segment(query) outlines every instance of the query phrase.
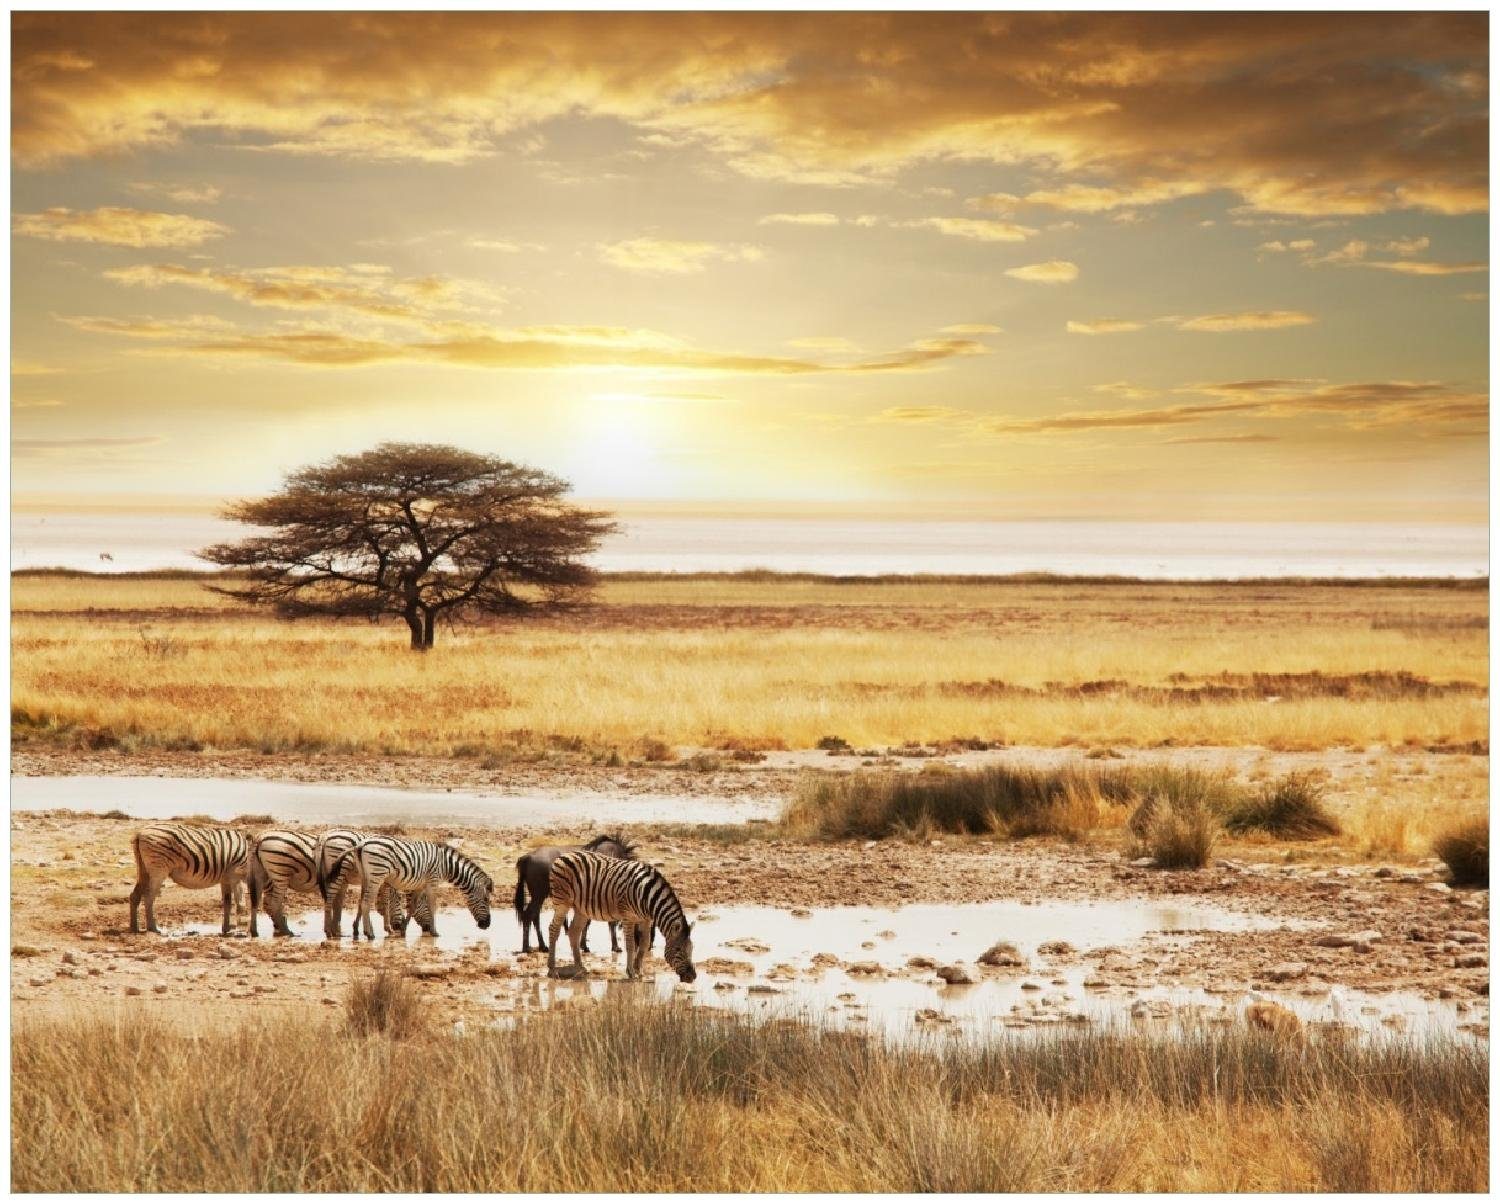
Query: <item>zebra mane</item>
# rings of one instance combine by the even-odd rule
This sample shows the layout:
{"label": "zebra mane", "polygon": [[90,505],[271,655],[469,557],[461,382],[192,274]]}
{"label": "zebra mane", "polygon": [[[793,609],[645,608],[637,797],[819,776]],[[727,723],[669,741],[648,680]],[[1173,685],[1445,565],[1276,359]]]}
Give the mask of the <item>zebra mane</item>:
{"label": "zebra mane", "polygon": [[487,879],[490,877],[477,861],[453,846],[444,842],[436,842],[439,848],[446,851],[446,855],[459,867],[470,869]]}
{"label": "zebra mane", "polygon": [[[684,929],[690,928],[685,911],[674,889],[670,883],[657,867],[646,863],[638,863],[644,866],[647,875],[657,880],[663,889],[665,902],[675,909],[675,918],[680,919]],[[665,933],[666,925],[659,925]]]}

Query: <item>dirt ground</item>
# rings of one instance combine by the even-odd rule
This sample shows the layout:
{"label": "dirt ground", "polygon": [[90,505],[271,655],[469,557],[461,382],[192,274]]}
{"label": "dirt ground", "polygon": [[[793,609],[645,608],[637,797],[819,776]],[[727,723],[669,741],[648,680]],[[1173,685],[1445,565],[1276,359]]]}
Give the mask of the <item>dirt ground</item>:
{"label": "dirt ground", "polygon": [[[890,841],[813,845],[752,835],[742,840],[704,839],[683,828],[634,827],[645,857],[662,867],[690,911],[748,903],[811,911],[837,904],[1034,902],[1164,899],[1207,903],[1295,924],[1275,931],[1196,933],[1189,954],[1170,940],[1058,953],[1059,962],[1085,963],[1098,989],[1171,985],[1325,993],[1333,986],[1464,1001],[1488,995],[1488,891],[1449,890],[1441,867],[1431,859],[1386,864],[1361,860],[1334,844],[1300,846],[1291,860],[1284,845],[1227,846],[1210,870],[1170,873],[1132,864],[1109,842],[1080,845],[954,837],[924,845]],[[19,1017],[107,1005],[143,1006],[200,1025],[250,1010],[336,1007],[351,979],[375,965],[395,963],[413,975],[452,1018],[508,1011],[547,990],[545,957],[445,951],[430,942],[360,944],[218,936],[218,893],[165,888],[158,912],[166,937],[128,933],[128,894],[134,879],[129,840],[138,822],[65,812],[12,814],[12,999]],[[461,762],[322,757],[265,759],[251,755],[127,757],[116,753],[18,752],[14,772],[271,777],[285,780],[510,790],[556,788],[721,795],[785,792],[804,762],[842,768],[859,758],[787,753],[784,762],[706,772],[670,767],[548,769],[539,765],[487,770]],[[1428,790],[1483,774],[1487,758],[1378,752],[1313,754],[1332,774],[1336,795],[1348,801],[1372,787],[1412,778]],[[495,929],[520,934],[509,908],[516,856],[539,843],[585,838],[592,829],[542,831],[492,827],[410,829],[407,834],[456,840],[495,876]],[[1175,749],[1172,756],[1280,772],[1299,755]],[[973,961],[1000,933],[934,934],[933,959]],[[595,976],[620,977],[622,961],[597,954],[590,959]],[[180,935],[188,923],[210,925],[213,935]],[[888,971],[931,979],[931,966]]]}

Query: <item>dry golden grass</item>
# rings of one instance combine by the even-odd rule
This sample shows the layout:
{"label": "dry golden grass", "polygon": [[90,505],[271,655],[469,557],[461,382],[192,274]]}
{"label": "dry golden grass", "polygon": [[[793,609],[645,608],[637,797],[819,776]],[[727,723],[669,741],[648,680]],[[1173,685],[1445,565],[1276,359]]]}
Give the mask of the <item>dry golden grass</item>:
{"label": "dry golden grass", "polygon": [[1483,1049],[1451,1045],[1372,1048],[1231,1029],[1170,1038],[1085,1033],[1018,1043],[896,1051],[864,1038],[822,1033],[794,1024],[755,1025],[697,1010],[610,1001],[600,1008],[544,1014],[512,1033],[487,1030],[397,1040],[383,1033],[347,1037],[326,1022],[177,1032],[134,1014],[20,1026],[13,1045],[13,1189],[25,1191],[1144,1191],[1477,1191],[1487,1179],[1487,1066]]}
{"label": "dry golden grass", "polygon": [[822,580],[607,581],[595,607],[560,617],[445,633],[428,656],[410,655],[397,628],[323,622],[281,623],[233,607],[189,578],[125,579],[26,575],[14,579],[13,704],[22,725],[101,729],[123,740],[227,748],[498,754],[556,739],[631,755],[649,739],[680,747],[726,743],[805,748],[832,733],[861,746],[973,736],[1019,744],[1258,744],[1287,749],[1378,743],[1450,744],[1487,736],[1487,590],[1470,586],[1427,587],[1026,583],[834,584]]}

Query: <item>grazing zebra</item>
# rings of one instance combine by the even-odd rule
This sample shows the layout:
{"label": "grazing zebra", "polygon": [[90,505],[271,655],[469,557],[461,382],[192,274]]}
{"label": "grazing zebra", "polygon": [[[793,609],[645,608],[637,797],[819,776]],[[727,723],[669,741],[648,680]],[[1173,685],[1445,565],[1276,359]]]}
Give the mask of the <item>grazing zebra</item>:
{"label": "grazing zebra", "polygon": [[[320,848],[334,859],[364,835],[347,830],[335,830],[318,836],[308,832],[280,829],[263,832],[251,845],[249,862],[250,934],[258,937],[258,912],[263,899],[276,936],[293,936],[285,917],[289,893],[323,893],[319,883]],[[395,925],[405,928],[405,917],[399,895],[393,902]],[[430,927],[430,914],[419,908],[416,913],[424,928]],[[383,914],[391,914],[391,907],[383,907]],[[342,896],[344,884],[340,882],[339,891]]]}
{"label": "grazing zebra", "polygon": [[568,909],[573,913],[568,931],[576,976],[586,975],[581,956],[581,939],[590,920],[615,920],[624,921],[627,977],[638,978],[653,926],[660,929],[665,939],[664,957],[682,982],[694,982],[697,973],[692,963],[691,926],[672,887],[658,870],[642,862],[622,860],[582,850],[561,855],[554,861],[550,875],[550,892],[553,902],[548,959],[548,977],[557,977],[556,948]]}
{"label": "grazing zebra", "polygon": [[130,896],[130,930],[137,933],[139,905],[144,901],[147,932],[159,932],[153,906],[166,879],[188,889],[221,888],[223,913],[222,934],[231,935],[231,908],[237,920],[240,907],[239,887],[247,879],[249,842],[245,833],[233,828],[168,823],[147,825],[133,836],[132,847],[138,877]]}
{"label": "grazing zebra", "polygon": [[[334,829],[322,833],[317,839],[313,855],[314,887],[323,898],[325,938],[336,939],[341,935],[342,914],[348,889],[358,877],[357,864],[351,860],[335,872],[344,853],[375,834],[349,829]],[[433,933],[433,918],[429,901],[417,891],[405,896],[405,909],[402,895],[383,885],[376,898],[376,904],[385,920],[388,933],[404,933],[407,926],[407,908],[425,932]]]}
{"label": "grazing zebra", "polygon": [[[550,890],[550,873],[553,862],[564,853],[581,849],[627,860],[635,860],[637,850],[633,844],[618,835],[608,834],[597,836],[582,846],[542,846],[519,858],[517,862],[517,878],[514,905],[523,933],[523,954],[530,952],[530,932],[534,927],[539,951],[546,952],[549,946],[542,936],[540,914]],[[618,923],[610,921],[611,952],[619,952]],[[582,949],[588,953],[587,933],[585,929]],[[528,889],[531,897],[527,902]]]}
{"label": "grazing zebra", "polygon": [[[489,928],[492,879],[471,859],[450,846],[430,841],[416,841],[376,835],[360,841],[341,856],[327,879],[334,882],[356,867],[361,885],[359,908],[353,927],[356,941],[362,925],[366,939],[374,940],[369,911],[383,885],[389,885],[393,892],[419,892],[432,913],[436,885],[447,880],[464,893],[470,913],[481,930]],[[435,936],[435,923],[426,931]]]}

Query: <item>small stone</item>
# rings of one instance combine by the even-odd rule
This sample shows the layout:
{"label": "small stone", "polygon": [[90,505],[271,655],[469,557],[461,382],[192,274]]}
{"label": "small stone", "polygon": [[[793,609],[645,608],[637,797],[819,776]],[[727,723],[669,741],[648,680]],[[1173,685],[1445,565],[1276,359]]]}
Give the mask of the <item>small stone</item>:
{"label": "small stone", "polygon": [[137,986],[131,985],[124,988],[124,994],[128,996],[138,996],[142,994],[142,989]]}
{"label": "small stone", "polygon": [[1453,960],[1456,968],[1464,969],[1485,967],[1489,964],[1486,955],[1479,953],[1469,953],[1460,955]]}
{"label": "small stone", "polygon": [[1010,942],[1001,941],[994,944],[975,959],[982,965],[1004,968],[1026,968],[1026,962],[1017,946]]}
{"label": "small stone", "polygon": [[1069,942],[1062,940],[1044,942],[1038,946],[1038,952],[1044,955],[1053,956],[1065,956],[1074,953],[1075,949]]}
{"label": "small stone", "polygon": [[1429,882],[1423,887],[1427,891],[1438,894],[1446,894],[1451,893],[1452,889],[1450,885],[1444,882]]}
{"label": "small stone", "polygon": [[923,955],[919,955],[908,958],[907,965],[911,969],[931,970],[936,968],[937,964],[936,960],[928,956]]}
{"label": "small stone", "polygon": [[970,969],[961,963],[938,966],[936,972],[937,976],[950,985],[963,985],[972,984],[975,980]]}
{"label": "small stone", "polygon": [[158,982],[152,985],[152,989],[153,993],[161,995],[168,993],[168,984],[164,982]]}
{"label": "small stone", "polygon": [[884,974],[884,970],[879,964],[872,961],[861,961],[848,964],[845,969],[850,975],[871,976],[880,976]]}

